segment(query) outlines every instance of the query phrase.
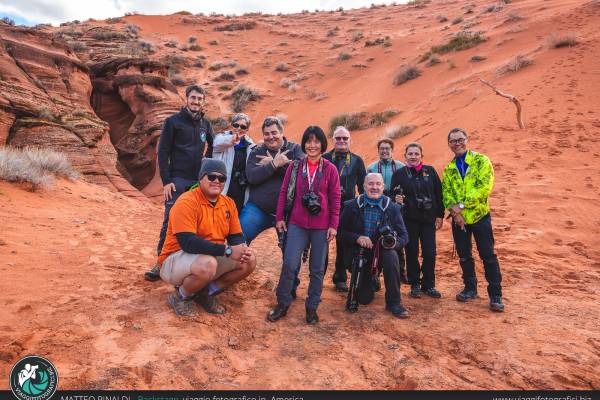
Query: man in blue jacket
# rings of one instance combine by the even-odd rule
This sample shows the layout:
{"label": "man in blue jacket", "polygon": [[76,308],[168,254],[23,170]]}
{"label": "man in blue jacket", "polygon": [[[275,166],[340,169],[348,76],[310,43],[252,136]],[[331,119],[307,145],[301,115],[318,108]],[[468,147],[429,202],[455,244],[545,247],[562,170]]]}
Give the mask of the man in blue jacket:
{"label": "man in blue jacket", "polygon": [[[196,182],[203,157],[212,157],[213,145],[213,132],[211,124],[205,117],[204,110],[206,98],[204,89],[197,85],[192,85],[186,88],[186,105],[177,113],[169,117],[165,120],[158,147],[158,165],[163,186],[163,195],[165,203],[164,217],[157,247],[157,254],[161,253],[167,230],[169,213],[177,198]],[[160,280],[159,268],[156,264],[152,269],[144,274],[146,280],[155,281]]]}

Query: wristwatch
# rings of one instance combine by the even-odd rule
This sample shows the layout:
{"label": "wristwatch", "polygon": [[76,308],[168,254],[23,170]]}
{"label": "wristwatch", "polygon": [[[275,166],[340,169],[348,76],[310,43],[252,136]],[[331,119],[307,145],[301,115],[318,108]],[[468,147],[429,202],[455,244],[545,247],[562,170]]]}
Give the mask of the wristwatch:
{"label": "wristwatch", "polygon": [[231,246],[226,246],[225,251],[224,253],[226,257],[230,257],[232,253],[232,249]]}
{"label": "wristwatch", "polygon": [[458,205],[461,210],[464,209],[464,204],[463,203],[459,203]]}

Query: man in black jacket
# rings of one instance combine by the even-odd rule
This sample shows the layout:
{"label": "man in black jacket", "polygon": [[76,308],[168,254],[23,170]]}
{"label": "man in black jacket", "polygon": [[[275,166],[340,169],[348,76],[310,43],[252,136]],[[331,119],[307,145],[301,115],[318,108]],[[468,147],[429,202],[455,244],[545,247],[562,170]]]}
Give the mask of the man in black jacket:
{"label": "man in black jacket", "polygon": [[[338,126],[333,133],[334,145],[334,150],[323,155],[324,158],[332,162],[336,165],[340,178],[341,202],[341,212],[343,212],[344,202],[355,198],[356,192],[363,193],[363,185],[366,174],[365,166],[361,157],[349,151],[351,142],[350,133],[344,126]],[[344,246],[338,235],[336,239],[336,253],[335,272],[333,276],[333,281],[337,291],[344,292],[348,291],[347,280],[347,267],[350,265],[343,262]]]}
{"label": "man in black jacket", "polygon": [[264,142],[251,148],[246,167],[246,176],[249,183],[249,196],[248,201],[243,208],[240,215],[241,226],[248,245],[262,232],[269,228],[275,227],[275,217],[277,202],[282,183],[288,166],[291,161],[304,157],[300,145],[289,141],[284,136],[282,122],[276,117],[268,117],[263,122],[262,129]]}
{"label": "man in black jacket", "polygon": [[[396,318],[408,318],[408,313],[401,303],[400,290],[400,274],[397,250],[408,243],[408,237],[401,214],[401,208],[389,198],[383,195],[384,185],[383,177],[378,173],[370,173],[366,176],[364,185],[365,193],[358,196],[358,198],[346,201],[340,220],[338,235],[346,249],[345,255],[347,263],[351,263],[360,248],[365,249],[367,262],[361,278],[357,283],[358,291],[358,303],[367,304],[372,301],[374,293],[373,269],[383,270],[385,286],[385,296],[386,310],[390,311]],[[380,232],[386,226],[397,235],[395,243],[388,248],[383,245]],[[375,259],[376,265],[372,265]]]}
{"label": "man in black jacket", "polygon": [[[165,211],[157,248],[157,254],[161,253],[166,235],[170,210],[179,196],[196,182],[203,157],[212,157],[213,139],[213,132],[211,124],[204,116],[205,92],[199,85],[193,85],[186,88],[186,105],[177,113],[169,117],[165,120],[158,147],[158,165],[163,186],[163,195],[165,203]],[[144,274],[146,279],[150,281],[156,281],[160,279],[158,265],[155,265],[152,269]]]}

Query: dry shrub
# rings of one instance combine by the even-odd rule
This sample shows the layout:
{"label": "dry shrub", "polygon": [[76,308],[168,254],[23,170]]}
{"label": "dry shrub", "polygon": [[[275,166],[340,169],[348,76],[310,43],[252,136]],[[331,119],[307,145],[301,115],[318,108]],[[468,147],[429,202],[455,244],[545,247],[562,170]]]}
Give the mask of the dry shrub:
{"label": "dry shrub", "polygon": [[534,63],[533,61],[525,56],[521,55],[517,55],[514,59],[502,67],[498,68],[497,72],[500,76],[508,73],[513,73],[518,71]]}
{"label": "dry shrub", "polygon": [[369,114],[365,112],[357,112],[351,113],[345,112],[336,115],[331,118],[329,125],[329,135],[332,136],[335,129],[339,126],[344,126],[350,131],[362,129],[362,120]]}
{"label": "dry shrub", "polygon": [[217,81],[231,81],[235,80],[235,75],[229,72],[225,71],[218,75],[214,80]]}
{"label": "dry shrub", "polygon": [[339,62],[340,61],[345,61],[350,59],[351,57],[351,55],[347,53],[343,52],[339,54],[337,58]]}
{"label": "dry shrub", "polygon": [[395,139],[405,136],[413,132],[416,127],[413,125],[391,125],[384,130],[384,138]]}
{"label": "dry shrub", "polygon": [[429,58],[426,62],[425,65],[429,67],[441,63],[441,61],[437,55],[433,54],[431,54]]}
{"label": "dry shrub", "polygon": [[471,63],[472,62],[478,62],[486,60],[486,58],[485,56],[475,55],[470,58]]}
{"label": "dry shrub", "polygon": [[394,109],[388,109],[382,112],[376,112],[370,115],[368,123],[369,127],[375,127],[383,125],[387,123],[389,119],[399,114],[401,111]]}
{"label": "dry shrub", "polygon": [[208,69],[212,71],[216,71],[224,67],[225,65],[226,64],[222,61],[215,61],[209,65]]}
{"label": "dry shrub", "polygon": [[293,81],[286,77],[285,77],[280,80],[279,86],[283,88],[288,88],[293,82]]}
{"label": "dry shrub", "polygon": [[239,67],[235,72],[236,75],[239,76],[248,75],[249,73],[249,71],[244,67]]}
{"label": "dry shrub", "polygon": [[59,153],[49,149],[43,148],[27,147],[23,149],[19,149],[11,147],[4,147],[0,149],[0,179],[12,182],[21,182],[30,183],[33,190],[48,186],[53,182],[53,177],[58,176],[70,179],[76,179],[79,175],[73,168],[71,164],[63,153]]}
{"label": "dry shrub", "polygon": [[429,59],[430,55],[435,53],[440,54],[444,54],[453,51],[465,50],[473,47],[480,43],[484,42],[488,39],[479,32],[460,31],[452,39],[445,44],[430,47],[430,50],[421,57],[420,62],[423,62]]}
{"label": "dry shrub", "polygon": [[550,48],[555,48],[570,47],[575,46],[578,42],[575,33],[568,33],[560,35],[553,32],[546,40],[547,43]]}
{"label": "dry shrub", "polygon": [[287,87],[288,91],[292,92],[296,92],[300,86],[297,83],[293,82]]}
{"label": "dry shrub", "polygon": [[243,112],[248,103],[260,100],[263,96],[255,89],[251,88],[244,85],[240,85],[231,93],[232,105],[232,110],[235,112]]}
{"label": "dry shrub", "polygon": [[213,29],[216,31],[229,31],[246,30],[250,30],[256,27],[257,23],[253,21],[246,21],[244,22],[238,22],[229,24],[222,26],[218,26]]}
{"label": "dry shrub", "polygon": [[463,22],[463,18],[459,16],[455,18],[454,18],[452,22],[453,25],[456,25],[462,22]]}
{"label": "dry shrub", "polygon": [[357,42],[364,38],[364,35],[362,31],[356,31],[358,32],[354,32],[352,36],[352,40],[353,42]]}
{"label": "dry shrub", "polygon": [[400,85],[408,81],[416,78],[421,75],[421,71],[414,66],[410,65],[402,65],[395,74],[393,80],[393,84],[396,86]]}
{"label": "dry shrub", "polygon": [[289,70],[289,65],[283,62],[281,62],[277,64],[275,68],[275,71],[281,72],[285,72]]}

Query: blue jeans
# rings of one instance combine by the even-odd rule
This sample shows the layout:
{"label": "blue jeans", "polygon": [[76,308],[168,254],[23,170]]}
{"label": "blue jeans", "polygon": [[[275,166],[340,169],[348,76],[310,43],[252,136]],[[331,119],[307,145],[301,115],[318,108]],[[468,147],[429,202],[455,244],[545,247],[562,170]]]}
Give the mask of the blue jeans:
{"label": "blue jeans", "polygon": [[282,270],[276,292],[278,303],[285,306],[289,306],[293,299],[291,295],[291,291],[296,277],[301,265],[301,256],[303,251],[310,242],[311,248],[309,265],[310,277],[308,291],[308,295],[306,301],[306,308],[313,309],[317,309],[321,299],[325,267],[325,261],[328,251],[327,230],[305,229],[301,228],[291,223],[288,227],[287,239],[284,253]]}
{"label": "blue jeans", "polygon": [[240,222],[245,239],[248,245],[262,232],[270,228],[275,227],[275,216],[265,212],[253,203],[247,202],[242,209],[240,216]]}
{"label": "blue jeans", "polygon": [[159,241],[157,247],[157,254],[160,255],[166,237],[169,219],[169,214],[171,209],[175,203],[178,197],[185,192],[187,188],[193,185],[196,181],[178,177],[174,177],[171,182],[175,184],[176,191],[172,192],[172,196],[171,200],[165,202],[165,208],[163,222],[162,227],[160,232]]}
{"label": "blue jeans", "polygon": [[[252,203],[249,202],[244,205],[240,215],[240,222],[245,239],[248,245],[261,233],[266,230],[275,226],[275,216],[267,213],[260,209],[259,207]],[[293,289],[296,289],[300,285],[300,280],[298,276],[300,271],[300,266],[298,266],[294,281]]]}

